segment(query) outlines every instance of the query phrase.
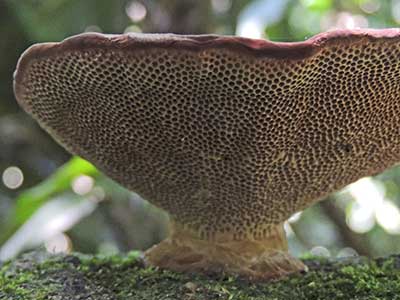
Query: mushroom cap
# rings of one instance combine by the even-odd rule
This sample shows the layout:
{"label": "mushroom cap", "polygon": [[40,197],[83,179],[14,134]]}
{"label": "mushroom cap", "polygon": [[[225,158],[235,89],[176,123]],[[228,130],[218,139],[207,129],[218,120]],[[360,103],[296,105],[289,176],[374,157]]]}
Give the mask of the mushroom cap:
{"label": "mushroom cap", "polygon": [[267,235],[274,224],[283,222],[289,215],[315,202],[330,193],[362,177],[378,173],[400,161],[400,29],[369,30],[339,30],[320,34],[304,42],[281,43],[218,35],[184,36],[168,34],[134,34],[118,35],[84,34],[69,38],[59,43],[45,43],[32,46],[21,57],[15,75],[15,95],[21,106],[66,149],[92,162],[107,175],[169,212],[175,220],[205,238],[222,236],[234,239],[251,238],[259,239]]}

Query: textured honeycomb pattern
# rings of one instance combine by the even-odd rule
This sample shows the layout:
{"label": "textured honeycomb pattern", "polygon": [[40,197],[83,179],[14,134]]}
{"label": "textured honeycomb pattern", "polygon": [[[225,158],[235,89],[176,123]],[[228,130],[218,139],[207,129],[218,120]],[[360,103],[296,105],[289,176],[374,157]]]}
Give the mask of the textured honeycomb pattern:
{"label": "textured honeycomb pattern", "polygon": [[300,59],[281,58],[221,46],[179,47],[179,42],[170,47],[99,47],[95,45],[57,50],[32,58],[16,86],[20,103],[67,149],[91,161],[112,178],[169,212],[176,221],[197,232],[204,238],[228,237],[235,239],[265,237],[273,225],[284,221],[290,214],[311,204],[328,194],[364,176],[380,172],[400,160],[400,41],[391,39],[338,39],[324,43],[313,53]]}

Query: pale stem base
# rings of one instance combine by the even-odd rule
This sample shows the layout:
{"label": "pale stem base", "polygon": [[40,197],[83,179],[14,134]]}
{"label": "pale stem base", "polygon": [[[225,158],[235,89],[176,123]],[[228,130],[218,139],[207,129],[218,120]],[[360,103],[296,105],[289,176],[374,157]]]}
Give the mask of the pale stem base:
{"label": "pale stem base", "polygon": [[271,232],[270,236],[263,240],[246,240],[222,242],[218,241],[201,240],[180,227],[179,225],[173,223],[170,237],[166,239],[159,244],[154,246],[145,253],[146,262],[150,265],[179,272],[200,273],[221,273],[240,276],[252,280],[266,280],[281,277],[293,273],[306,270],[306,266],[299,260],[291,256],[288,252],[286,237],[282,225],[276,226]]}

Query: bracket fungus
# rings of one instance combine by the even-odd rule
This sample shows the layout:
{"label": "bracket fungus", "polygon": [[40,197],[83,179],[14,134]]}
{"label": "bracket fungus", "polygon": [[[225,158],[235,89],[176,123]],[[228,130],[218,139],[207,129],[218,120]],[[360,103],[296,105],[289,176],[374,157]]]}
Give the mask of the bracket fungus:
{"label": "bracket fungus", "polygon": [[304,269],[304,264],[289,255],[282,224],[291,214],[316,202],[325,196],[362,177],[376,174],[400,161],[400,29],[363,30],[338,30],[320,34],[304,42],[282,43],[214,35],[184,36],[169,34],[131,34],[121,35],[81,34],[60,42],[33,45],[21,56],[15,75],[14,89],[18,102],[56,140],[68,150],[92,162],[107,175],[169,213],[171,218],[171,235],[145,253],[148,264],[179,271],[199,272],[220,271],[256,279],[268,279]]}

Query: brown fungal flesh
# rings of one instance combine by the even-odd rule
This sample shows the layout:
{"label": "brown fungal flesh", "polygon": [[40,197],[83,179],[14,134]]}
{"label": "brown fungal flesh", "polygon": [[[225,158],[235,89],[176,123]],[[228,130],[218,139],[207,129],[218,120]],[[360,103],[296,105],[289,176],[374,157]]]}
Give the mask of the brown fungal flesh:
{"label": "brown fungal flesh", "polygon": [[20,59],[15,76],[15,92],[18,102],[66,149],[91,161],[109,176],[168,212],[174,225],[171,237],[147,253],[150,263],[171,269],[194,271],[221,268],[228,272],[263,278],[280,275],[303,268],[301,264],[288,256],[282,224],[291,214],[310,205],[330,193],[362,177],[378,173],[400,161],[400,29],[379,30],[340,30],[320,34],[304,42],[278,43],[234,37],[214,36],[188,36],[147,34],[117,35],[82,34],[58,43],[37,44],[28,49]]}

